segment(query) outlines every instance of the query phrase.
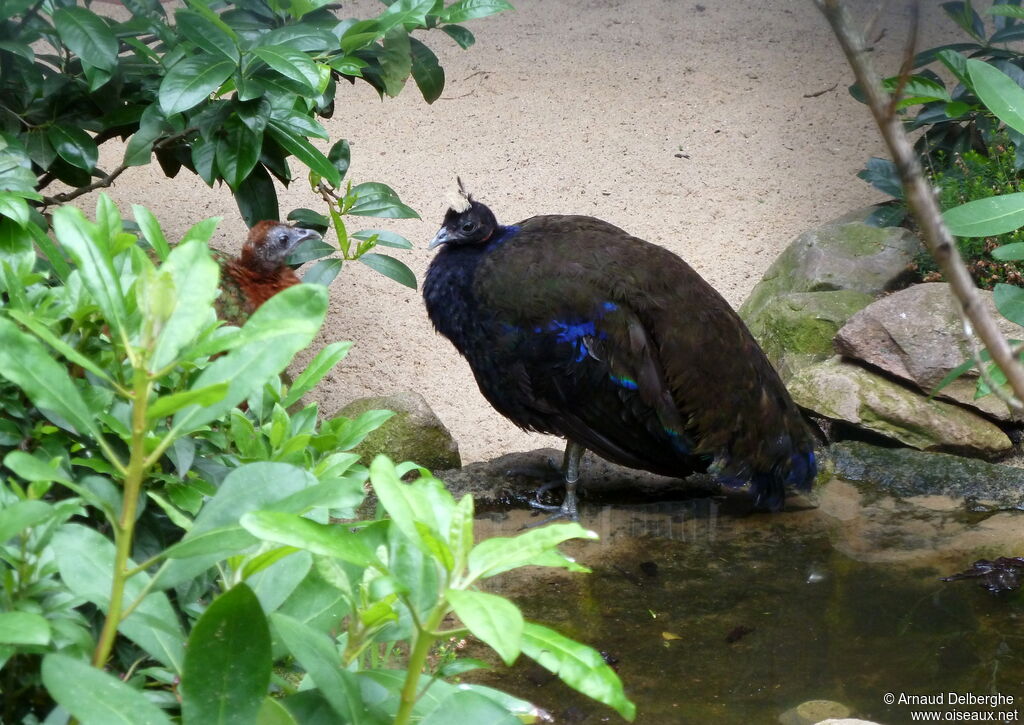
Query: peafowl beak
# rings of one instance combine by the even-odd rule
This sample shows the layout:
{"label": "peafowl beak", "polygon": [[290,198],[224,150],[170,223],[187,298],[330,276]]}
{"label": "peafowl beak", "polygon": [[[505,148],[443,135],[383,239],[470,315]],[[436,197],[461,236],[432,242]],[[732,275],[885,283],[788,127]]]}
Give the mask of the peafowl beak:
{"label": "peafowl beak", "polygon": [[451,237],[447,228],[448,227],[441,227],[433,239],[428,245],[428,249],[433,249],[451,241]]}

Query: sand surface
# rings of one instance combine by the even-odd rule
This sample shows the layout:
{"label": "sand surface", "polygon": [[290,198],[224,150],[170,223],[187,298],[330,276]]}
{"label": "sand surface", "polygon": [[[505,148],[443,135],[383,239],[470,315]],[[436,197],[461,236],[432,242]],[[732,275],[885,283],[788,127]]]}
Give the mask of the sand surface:
{"label": "sand surface", "polygon": [[[440,32],[419,35],[437,52],[448,78],[443,98],[427,107],[411,82],[400,98],[381,101],[367,84],[339,87],[336,115],[324,124],[334,139],[348,138],[352,148],[351,180],[388,182],[424,219],[395,221],[350,217],[349,229],[384,228],[403,234],[416,244],[416,250],[395,253],[422,278],[432,255],[425,246],[438,227],[455,174],[507,224],[540,213],[576,213],[598,216],[681,255],[735,306],[740,304],[771,262],[796,234],[883,197],[854,176],[869,156],[884,154],[867,110],[848,95],[850,73],[825,22],[808,0],[699,0],[512,0],[517,11],[468,23],[478,43],[465,52]],[[468,366],[447,341],[432,331],[419,295],[355,262],[332,285],[329,317],[313,349],[342,338],[357,343],[346,361],[315,392],[323,412],[330,413],[355,397],[419,390],[458,439],[465,463],[559,442],[523,432],[494,412],[477,390]],[[151,207],[173,240],[202,217],[223,216],[215,245],[234,251],[244,238],[244,226],[226,188],[212,190],[188,172],[166,180],[155,163],[123,175],[109,191],[127,215],[133,202]],[[893,2],[877,26],[887,32],[876,47],[876,63],[885,74],[896,73],[908,18],[902,2]],[[921,47],[962,39],[935,3],[925,0]],[[322,202],[310,192],[303,173],[280,197],[283,213],[300,205],[322,210]],[[375,0],[346,3],[341,16],[369,17],[383,7]],[[850,2],[855,17],[865,18],[875,2]],[[103,157],[114,166],[118,154],[111,149]]]}

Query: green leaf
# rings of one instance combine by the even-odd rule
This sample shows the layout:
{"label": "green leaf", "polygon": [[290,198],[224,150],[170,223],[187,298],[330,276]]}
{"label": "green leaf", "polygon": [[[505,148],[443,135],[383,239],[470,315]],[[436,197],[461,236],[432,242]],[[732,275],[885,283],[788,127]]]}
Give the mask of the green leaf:
{"label": "green leaf", "polygon": [[266,697],[271,675],[272,656],[269,626],[257,598],[245,583],[239,583],[215,599],[196,623],[189,637],[180,689],[183,721],[210,725],[234,723],[246,725],[254,721]]}
{"label": "green leaf", "polygon": [[302,281],[307,284],[315,284],[327,287],[340,274],[344,263],[342,259],[336,258],[330,258],[319,262],[310,268],[303,274]]}
{"label": "green leaf", "polygon": [[133,204],[132,208],[135,219],[143,235],[153,248],[159,258],[163,260],[167,258],[170,252],[170,247],[154,214],[146,208],[137,204]]}
{"label": "green leaf", "polygon": [[265,166],[259,162],[234,193],[236,203],[247,226],[252,227],[258,222],[265,219],[278,219],[280,215],[276,188]]}
{"label": "green leaf", "polygon": [[438,17],[445,23],[459,23],[492,15],[501,12],[514,9],[512,5],[505,0],[460,0],[438,13]]}
{"label": "green leaf", "polygon": [[952,72],[957,79],[967,87],[972,88],[972,84],[969,73],[967,63],[967,58],[962,54],[951,49],[946,49],[941,51],[937,54],[937,58]]}
{"label": "green leaf", "polygon": [[190,536],[167,548],[164,553],[168,559],[184,559],[193,557],[214,555],[222,559],[234,554],[247,548],[254,543],[254,538],[240,526],[236,525],[211,530],[194,536]]}
{"label": "green leaf", "polygon": [[49,127],[47,131],[47,138],[60,157],[76,168],[89,172],[94,169],[98,159],[98,148],[93,138],[86,132],[80,128],[67,125],[56,124]]}
{"label": "green leaf", "polygon": [[45,462],[26,452],[19,450],[13,450],[4,457],[3,464],[18,476],[27,481],[57,481],[63,483],[71,483],[66,473],[61,470],[57,462]]}
{"label": "green leaf", "polygon": [[356,196],[356,203],[348,210],[348,214],[386,218],[420,218],[419,214],[401,202],[396,192],[385,184],[377,182],[366,182],[352,187],[351,193]]}
{"label": "green leaf", "polygon": [[111,241],[102,237],[98,228],[86,220],[80,209],[64,205],[53,212],[53,225],[58,241],[74,260],[78,268],[85,286],[102,311],[105,318],[115,332],[123,329],[126,316],[124,295],[119,276],[115,273],[108,246]]}
{"label": "green leaf", "polygon": [[233,191],[237,189],[253,170],[259,159],[262,148],[263,137],[254,133],[236,116],[227,121],[218,135],[216,145],[216,163],[221,175]]}
{"label": "green leaf", "polygon": [[0,613],[0,644],[9,645],[28,645],[45,646],[50,643],[51,635],[50,627],[46,619],[39,614],[29,612],[9,611]]}
{"label": "green leaf", "polygon": [[53,13],[54,24],[63,43],[86,63],[102,70],[113,71],[117,65],[118,43],[112,31],[102,19],[90,10],[82,7],[63,7]]}
{"label": "green leaf", "polygon": [[435,54],[425,44],[414,38],[410,38],[410,46],[412,57],[411,73],[426,103],[431,104],[440,97],[445,85],[445,74]]}
{"label": "green leaf", "polygon": [[597,534],[582,527],[576,523],[555,524],[527,531],[515,537],[495,537],[482,541],[474,547],[469,556],[469,576],[471,581],[481,577],[490,577],[508,570],[534,563],[536,558],[565,541],[574,538],[593,540],[598,538]]}
{"label": "green leaf", "polygon": [[315,285],[294,285],[276,294],[255,311],[241,330],[244,343],[207,366],[192,385],[197,389],[224,382],[229,384],[228,394],[219,402],[209,406],[191,406],[180,411],[175,415],[174,424],[178,425],[187,420],[188,431],[224,416],[232,408],[261,388],[270,376],[279,374],[287,365],[295,354],[310,343],[322,325],[327,308],[326,289]]}
{"label": "green leaf", "polygon": [[[150,372],[161,370],[176,360],[181,351],[191,345],[202,330],[212,322],[212,308],[218,292],[219,266],[212,258],[206,243],[197,239],[190,239],[179,244],[171,251],[160,269],[160,273],[169,275],[175,291],[173,310],[161,329],[156,341],[149,364]],[[203,396],[212,405],[211,391]]]}
{"label": "green leaf", "polygon": [[453,723],[485,723],[489,725],[517,725],[524,722],[512,714],[493,699],[476,691],[459,689],[453,692],[443,699],[420,721],[419,725],[449,725]]}
{"label": "green leaf", "polygon": [[412,249],[413,245],[409,240],[398,234],[386,230],[372,229],[367,229],[353,232],[350,237],[365,241],[373,241],[375,245],[385,246],[393,248],[404,249]]}
{"label": "green leaf", "polygon": [[28,528],[34,526],[47,520],[54,513],[51,505],[42,501],[27,500],[19,501],[0,510],[0,544],[4,543]]}
{"label": "green leaf", "polygon": [[52,359],[37,339],[22,332],[8,319],[0,318],[0,375],[17,385],[37,407],[53,412],[65,419],[80,433],[89,433],[96,437],[100,436],[93,413],[86,405],[65,368]]}
{"label": "green leaf", "polygon": [[[62,580],[71,592],[91,602],[104,611],[108,611],[115,557],[114,544],[95,530],[77,524],[67,524],[55,534],[51,544]],[[183,659],[185,638],[173,607],[163,592],[155,592],[147,595],[133,612],[120,623],[117,630],[163,664],[180,674]],[[126,581],[124,593],[125,606],[135,601],[147,588],[150,578],[146,573],[138,573]],[[128,569],[136,565],[129,561]]]}
{"label": "green leaf", "polygon": [[996,259],[1002,261],[1017,261],[1024,260],[1024,242],[1017,242],[1003,245],[992,250],[991,254]]}
{"label": "green leaf", "polygon": [[189,405],[209,406],[222,400],[227,393],[229,388],[228,383],[222,382],[208,386],[163,396],[155,400],[147,409],[146,416],[148,421],[168,416]]}
{"label": "green leaf", "polygon": [[626,697],[620,680],[616,674],[603,660],[600,654],[592,648],[574,641],[546,627],[527,621],[524,625],[522,640],[522,651],[574,689],[593,699],[612,707],[626,720],[631,721],[635,718],[636,706]]}
{"label": "green leaf", "polygon": [[164,77],[160,85],[158,96],[161,109],[168,115],[179,113],[190,109],[206,99],[228,79],[237,68],[237,64],[220,56],[205,54],[185,58],[174,65]]}
{"label": "green leaf", "polygon": [[330,184],[336,188],[340,185],[340,177],[337,169],[324,154],[317,149],[305,138],[296,134],[292,130],[272,118],[268,123],[268,130],[274,139],[286,150],[305,164],[313,171],[324,177]]}
{"label": "green leaf", "polygon": [[[298,722],[283,704],[275,697],[267,696],[264,700],[260,710],[255,721],[255,725],[299,725]],[[304,0],[293,0],[292,7],[295,8],[296,3]]]}
{"label": "green leaf", "polygon": [[28,204],[24,198],[11,192],[0,191],[0,215],[7,217],[14,221],[21,226],[25,226],[29,221],[29,208]]}
{"label": "green leaf", "polygon": [[314,94],[318,88],[319,80],[319,74],[316,64],[303,52],[287,46],[281,45],[277,46],[262,46],[254,48],[251,52],[280,74],[300,84],[308,89],[309,94]]}
{"label": "green leaf", "polygon": [[83,725],[171,725],[171,719],[159,708],[150,702],[143,693],[126,684],[116,677],[81,660],[62,654],[49,654],[43,659],[41,671],[43,683],[49,695]]}
{"label": "green leaf", "polygon": [[[349,142],[345,138],[335,143],[328,152],[328,159],[335,167],[339,174],[339,179],[343,180],[350,166],[351,154]],[[324,217],[323,226],[327,227],[328,221]]]}
{"label": "green leaf", "polygon": [[219,54],[237,64],[240,59],[236,39],[217,24],[197,12],[179,8],[175,13],[175,17],[178,28],[186,38],[202,49],[215,56]]}
{"label": "green leaf", "polygon": [[319,524],[295,514],[269,511],[258,511],[243,515],[240,522],[245,529],[262,540],[306,550],[318,555],[329,556],[361,566],[368,566],[376,562],[377,558],[362,536],[351,531],[344,524]]}
{"label": "green leaf", "polygon": [[383,50],[378,56],[384,89],[389,97],[397,97],[404,87],[405,83],[411,72],[412,65],[410,39],[406,30],[400,26],[389,31],[385,36],[382,44]]}
{"label": "green leaf", "polygon": [[375,253],[368,253],[360,256],[359,261],[381,274],[398,282],[414,290],[417,289],[417,281],[414,273],[402,262],[389,256]]}
{"label": "green leaf", "polygon": [[1019,325],[1024,325],[1024,289],[1014,285],[999,283],[993,288],[993,298],[997,308],[1002,315],[1011,321]]}
{"label": "green leaf", "polygon": [[409,29],[426,26],[426,17],[436,4],[436,0],[397,0],[389,5],[387,9],[375,20],[380,33],[384,33],[399,26]]}
{"label": "green leaf", "polygon": [[440,29],[448,35],[463,49],[467,49],[471,47],[475,44],[475,37],[471,31],[459,25],[443,25]]}
{"label": "green leaf", "polygon": [[343,667],[340,656],[333,642],[327,636],[292,618],[276,612],[269,617],[274,630],[280,640],[308,674],[326,700],[345,723],[359,723],[368,719],[357,680],[354,675]]}
{"label": "green leaf", "polygon": [[972,201],[950,209],[943,213],[943,219],[952,234],[959,237],[976,238],[1000,235],[1017,229],[1024,225],[1024,192],[1017,192]]}
{"label": "green leaf", "polygon": [[522,615],[518,607],[506,598],[497,595],[475,591],[462,591],[450,588],[446,595],[453,609],[465,626],[478,638],[495,650],[506,664],[511,666],[519,655],[524,623]]}
{"label": "green leaf", "polygon": [[286,408],[290,408],[294,404],[304,395],[315,387],[348,353],[352,346],[352,342],[344,341],[339,341],[329,344],[320,350],[299,376],[293,382],[281,404]]}
{"label": "green leaf", "polygon": [[1020,133],[1024,133],[1024,91],[1014,80],[998,69],[988,63],[970,58],[967,62],[967,69],[972,80],[975,92],[988,109],[1008,126]]}

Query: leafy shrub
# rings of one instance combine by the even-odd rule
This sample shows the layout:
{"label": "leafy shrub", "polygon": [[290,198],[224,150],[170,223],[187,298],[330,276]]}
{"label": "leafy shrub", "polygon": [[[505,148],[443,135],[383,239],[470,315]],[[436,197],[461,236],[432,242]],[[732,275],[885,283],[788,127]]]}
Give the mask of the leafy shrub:
{"label": "leafy shrub", "polygon": [[[206,244],[216,224],[201,221],[172,249],[152,215],[137,206],[135,219],[163,264],[155,267],[108,198],[100,196],[95,223],[70,206],[55,210],[52,223],[60,246],[48,245],[45,265],[30,248],[1,249],[3,294],[0,298],[0,452],[3,476],[0,486],[0,676],[4,685],[3,722],[148,722],[152,723],[275,722],[513,723],[532,706],[488,688],[449,684],[444,678],[478,665],[456,660],[434,668],[427,656],[433,643],[468,629],[509,662],[524,652],[583,692],[633,717],[618,678],[595,651],[524,619],[512,602],[477,590],[481,580],[526,564],[582,569],[556,550],[560,542],[594,535],[572,523],[473,544],[473,500],[456,501],[428,471],[378,458],[367,470],[349,450],[390,414],[382,411],[320,421],[316,404],[303,405],[300,398],[346,354],[348,343],[327,345],[289,387],[277,375],[315,336],[326,314],[326,291],[321,285],[300,284],[274,295],[240,328],[218,327],[211,306],[219,280]],[[353,520],[368,483],[388,517]],[[456,629],[440,629],[452,611],[462,622]],[[400,476],[413,471],[420,477],[410,485]]]}
{"label": "leafy shrub", "polygon": [[[36,212],[110,185],[128,168],[156,161],[169,178],[187,168],[208,184],[227,183],[247,224],[281,217],[274,179],[287,187],[293,180],[292,158],[310,168],[312,188],[340,189],[348,166],[348,143],[339,140],[325,156],[309,139],[329,139],[318,119],[333,115],[340,82],[366,81],[382,95],[397,96],[411,76],[427,103],[440,97],[446,77],[434,53],[415,34],[436,29],[465,49],[474,43],[474,35],[460,23],[511,8],[505,0],[460,0],[445,7],[443,0],[394,0],[376,18],[340,20],[327,0],[298,0],[286,4],[266,0],[190,1],[170,15],[160,0],[128,0],[129,20],[100,15],[93,7],[80,7],[75,0],[0,0],[0,181],[0,214],[24,222],[30,200],[36,224],[45,228],[45,220]],[[350,251],[347,234],[341,241],[342,260],[328,260],[310,270],[314,281],[329,282],[346,259],[357,259],[404,284],[416,286],[410,270],[398,261],[370,251],[376,244],[408,248],[406,240],[370,229]],[[344,196],[357,200],[343,213],[379,217],[418,217],[388,185],[372,182],[350,186]],[[98,167],[99,147],[118,138],[127,143],[120,164],[108,170]],[[305,262],[336,251],[328,245],[306,246]],[[16,234],[21,227],[0,221],[0,233]],[[58,180],[72,189],[56,193],[47,191]]]}

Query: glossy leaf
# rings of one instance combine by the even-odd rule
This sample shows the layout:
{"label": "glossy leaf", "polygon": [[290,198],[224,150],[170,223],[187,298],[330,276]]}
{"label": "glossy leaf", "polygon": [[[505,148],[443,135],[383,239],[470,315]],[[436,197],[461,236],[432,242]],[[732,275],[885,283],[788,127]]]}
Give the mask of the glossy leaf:
{"label": "glossy leaf", "polygon": [[446,596],[456,614],[471,633],[495,650],[506,664],[511,666],[519,655],[521,638],[524,624],[522,615],[518,607],[506,598],[497,595],[475,591],[462,591],[453,589],[448,591]]}
{"label": "glossy leaf", "polygon": [[[351,154],[349,142],[343,139],[333,144],[328,154],[328,159],[335,167],[339,174],[339,179],[343,180],[350,166]],[[326,227],[328,223],[325,217],[324,226]]]}
{"label": "glossy leaf", "polygon": [[1008,126],[1020,133],[1024,133],[1024,90],[1014,80],[998,69],[988,63],[971,58],[967,63],[967,69],[973,83],[975,92],[988,109]]}
{"label": "glossy leaf", "polygon": [[312,284],[321,285],[325,287],[329,286],[340,273],[344,263],[342,259],[336,258],[329,258],[321,261],[308,269],[302,276],[302,281],[307,284]]}
{"label": "glossy leaf", "polygon": [[315,387],[348,353],[352,346],[352,342],[344,341],[338,341],[329,344],[320,350],[310,363],[306,367],[295,379],[281,403],[286,409],[298,402],[300,398]]}
{"label": "glossy leaf", "polygon": [[359,256],[359,261],[383,275],[398,282],[403,285],[412,289],[417,289],[417,281],[411,269],[402,262],[389,256],[375,253],[367,253]]}
{"label": "glossy leaf", "polygon": [[54,24],[63,43],[86,63],[100,69],[111,71],[116,67],[118,48],[118,42],[110,28],[99,16],[84,7],[62,7],[53,13]]}
{"label": "glossy leaf", "polygon": [[401,202],[396,192],[385,184],[377,182],[366,182],[352,187],[352,192],[357,198],[355,204],[349,209],[348,213],[355,215],[379,217],[384,218],[420,218],[419,214],[409,207]]}
{"label": "glossy leaf", "polygon": [[169,115],[189,110],[207,98],[227,80],[237,67],[235,63],[221,56],[204,54],[186,58],[175,64],[166,74],[160,84],[158,96],[161,109]]}
{"label": "glossy leaf", "polygon": [[254,312],[241,330],[246,343],[214,361],[202,371],[193,384],[196,389],[224,382],[229,384],[229,392],[220,402],[207,406],[191,406],[178,412],[174,420],[175,426],[187,420],[188,429],[192,430],[222,416],[261,387],[271,375],[275,375],[285,368],[295,354],[311,342],[322,324],[327,308],[326,290],[316,285],[295,285],[276,294]]}
{"label": "glossy leaf", "polygon": [[98,161],[98,148],[93,138],[82,129],[70,125],[56,124],[49,127],[47,131],[47,138],[59,156],[73,166],[88,172],[92,171]]}
{"label": "glossy leaf", "polygon": [[376,556],[368,546],[364,538],[350,530],[342,524],[320,524],[294,514],[268,511],[258,511],[244,515],[240,522],[245,529],[260,539],[306,550],[318,555],[328,556],[362,566],[368,566],[376,561]]}
{"label": "glossy leaf", "polygon": [[27,645],[44,646],[50,643],[51,635],[49,623],[42,615],[30,612],[12,611],[0,612],[0,645]]}
{"label": "glossy leaf", "polygon": [[183,721],[214,725],[245,724],[253,723],[263,704],[271,678],[272,655],[269,627],[259,602],[250,588],[241,582],[215,599],[196,622],[189,637],[179,691],[181,695]]}
{"label": "glossy leaf", "polygon": [[252,171],[258,161],[262,147],[262,135],[257,135],[237,118],[231,118],[224,126],[216,141],[216,164],[220,174],[232,190],[236,190]]}
{"label": "glossy leaf", "polygon": [[312,170],[325,178],[333,186],[337,188],[340,184],[340,177],[337,169],[322,152],[317,149],[306,139],[296,134],[290,129],[275,120],[271,120],[268,124],[268,130],[278,143]]}
{"label": "glossy leaf", "polygon": [[439,28],[450,37],[463,49],[467,49],[475,44],[475,37],[473,33],[463,26],[451,24],[442,26]]}
{"label": "glossy leaf", "polygon": [[996,259],[1002,261],[1017,261],[1024,260],[1024,242],[1019,242],[1002,245],[992,250],[992,256]]}
{"label": "glossy leaf", "polygon": [[395,0],[388,7],[376,20],[377,27],[382,34],[394,28],[399,26],[409,29],[426,26],[426,17],[432,10],[436,4],[436,0]]}
{"label": "glossy leaf", "polygon": [[635,705],[627,698],[617,675],[604,661],[599,652],[585,645],[576,642],[546,627],[527,621],[524,626],[522,641],[522,652],[557,676],[566,684],[591,698],[610,706],[627,720],[632,722],[636,713]]}
{"label": "glossy leaf", "polygon": [[445,74],[436,56],[430,48],[420,41],[414,38],[410,38],[410,47],[412,55],[411,74],[425,101],[430,104],[439,98],[444,89],[445,81]]}
{"label": "glossy leaf", "polygon": [[74,260],[87,289],[101,309],[107,322],[116,331],[122,329],[126,316],[124,294],[119,277],[115,272],[107,246],[110,240],[101,237],[96,226],[87,221],[81,211],[74,207],[62,206],[53,212],[53,225],[58,241]]}
{"label": "glossy leaf", "polygon": [[234,196],[242,216],[247,226],[252,227],[258,222],[265,219],[278,219],[280,215],[277,192],[269,173],[264,165],[258,163],[235,191]]}
{"label": "glossy leaf", "polygon": [[997,308],[1002,315],[1011,321],[1019,325],[1024,325],[1024,289],[1013,285],[1000,283],[996,285],[993,291],[993,298]]}
{"label": "glossy leaf", "polygon": [[[160,370],[172,363],[183,349],[191,344],[203,328],[212,322],[211,310],[218,292],[219,266],[212,258],[205,243],[195,238],[178,244],[170,253],[160,269],[161,273],[169,275],[174,287],[174,304],[172,312],[160,330],[149,365],[151,371]],[[202,395],[205,404],[213,404],[216,393],[207,386],[207,392]],[[198,391],[199,387],[193,386],[192,391]]]}
{"label": "glossy leaf", "polygon": [[163,396],[154,401],[147,409],[146,416],[149,420],[165,417],[173,414],[182,408],[192,405],[209,406],[222,400],[228,391],[229,387],[226,381],[201,388],[193,389]]}
{"label": "glossy leaf", "polygon": [[[16,502],[0,509],[0,544],[4,543],[28,528],[43,522],[52,515],[53,510],[50,504],[42,501],[25,500]],[[12,454],[8,453],[4,460],[4,465],[9,467],[6,459]],[[18,453],[29,454],[19,451]]]}
{"label": "glossy leaf", "polygon": [[74,384],[65,367],[53,360],[37,339],[22,332],[8,319],[0,318],[0,374],[18,386],[36,406],[44,410],[52,411],[67,421],[79,432],[100,436],[95,423],[95,417],[85,403]]}
{"label": "glossy leaf", "polygon": [[383,51],[377,55],[380,68],[380,76],[384,86],[384,91],[391,97],[397,97],[404,87],[412,69],[410,38],[406,30],[400,26],[389,31],[385,36],[382,43]]}
{"label": "glossy leaf", "polygon": [[487,723],[487,725],[520,725],[523,721],[518,718],[492,699],[478,692],[460,689],[452,692],[446,697],[420,721],[420,725],[449,725],[453,723]]}
{"label": "glossy leaf", "polygon": [[515,8],[505,0],[460,0],[448,7],[438,14],[441,20],[448,23],[460,23],[465,21],[484,17]]}
{"label": "glossy leaf", "polygon": [[174,13],[178,29],[191,41],[199,47],[214,56],[220,55],[237,64],[240,58],[238,48],[235,39],[219,25],[204,16],[200,13],[185,9],[179,9]]}
{"label": "glossy leaf", "polygon": [[1012,193],[975,200],[950,209],[943,213],[943,218],[952,235],[961,237],[976,238],[1000,235],[1024,226],[1024,192]]}
{"label": "glossy leaf", "polygon": [[345,723],[359,723],[366,719],[365,711],[358,683],[353,674],[343,668],[340,656],[332,641],[324,634],[315,630],[288,616],[276,613],[269,616],[275,633],[317,686],[320,692]]}
{"label": "glossy leaf", "polygon": [[27,452],[19,450],[12,450],[3,459],[4,465],[17,475],[26,481],[56,481],[64,483],[71,483],[66,473],[54,462],[45,462]]}
{"label": "glossy leaf", "polygon": [[366,229],[353,232],[351,238],[367,241],[373,240],[375,245],[385,246],[393,248],[404,249],[413,249],[413,244],[403,236],[387,230],[371,229]]}
{"label": "glossy leaf", "polygon": [[142,692],[126,684],[113,675],[92,666],[85,661],[62,654],[49,654],[43,659],[41,672],[43,682],[49,694],[82,725],[171,725],[171,720],[162,710],[150,702]]}
{"label": "glossy leaf", "polygon": [[565,541],[575,538],[594,540],[598,538],[597,534],[575,523],[555,524],[527,531],[515,537],[495,537],[482,541],[474,547],[469,556],[469,575],[471,579],[493,576],[508,570],[533,563],[536,558]]}
{"label": "glossy leaf", "polygon": [[133,214],[141,232],[145,238],[150,244],[161,260],[166,259],[170,252],[170,247],[155,215],[145,207],[137,204],[132,205]]}
{"label": "glossy leaf", "polygon": [[[78,524],[69,524],[60,529],[53,537],[52,547],[62,579],[70,591],[107,611],[109,604],[115,557],[114,544],[96,531]],[[118,630],[163,664],[180,674],[184,655],[184,637],[174,609],[163,592],[154,592],[147,595],[132,613],[120,623]],[[134,602],[148,585],[150,578],[146,573],[139,573],[125,581],[125,605]],[[129,560],[128,568],[136,566]]]}
{"label": "glossy leaf", "polygon": [[315,93],[319,82],[319,74],[315,63],[303,52],[284,45],[278,46],[262,46],[254,48],[251,52],[280,74],[304,86],[310,94]]}

